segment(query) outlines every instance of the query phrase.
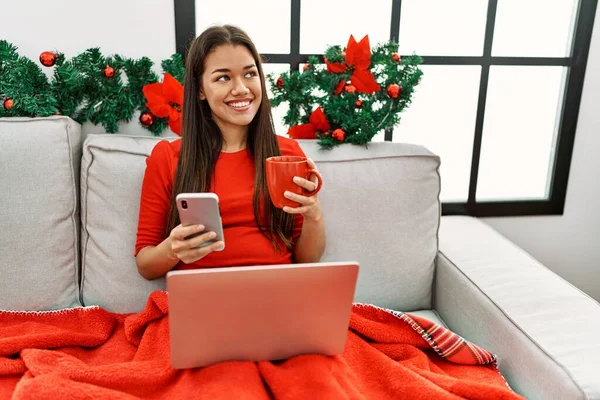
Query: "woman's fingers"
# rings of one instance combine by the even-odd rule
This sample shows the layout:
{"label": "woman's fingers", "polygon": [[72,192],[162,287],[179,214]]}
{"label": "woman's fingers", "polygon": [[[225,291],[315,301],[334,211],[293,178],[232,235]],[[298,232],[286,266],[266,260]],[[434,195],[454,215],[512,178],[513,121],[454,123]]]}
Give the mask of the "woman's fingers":
{"label": "woman's fingers", "polygon": [[187,248],[195,248],[206,242],[215,238],[217,233],[210,231],[202,234],[196,237],[186,240],[186,241]]}
{"label": "woman's fingers", "polygon": [[195,225],[185,226],[185,227],[180,224],[171,231],[171,238],[174,240],[178,240],[182,241],[186,239],[186,238],[190,236],[198,233],[204,231],[205,227],[202,225]]}
{"label": "woman's fingers", "polygon": [[207,246],[200,248],[195,248],[187,250],[184,250],[178,253],[178,258],[185,263],[189,264],[201,259],[213,251],[217,250],[223,246],[223,241],[218,241]]}
{"label": "woman's fingers", "polygon": [[283,209],[283,211],[288,213],[291,214],[302,214],[306,213],[309,209],[310,208],[309,206],[305,206],[294,208],[290,208],[292,207],[285,206]]}
{"label": "woman's fingers", "polygon": [[316,200],[315,200],[314,196],[307,196],[299,195],[299,194],[288,191],[284,192],[285,197],[302,205],[309,205],[313,204]]}
{"label": "woman's fingers", "polygon": [[294,177],[293,182],[310,192],[314,191],[315,190],[317,186],[316,182],[315,182],[298,177]]}

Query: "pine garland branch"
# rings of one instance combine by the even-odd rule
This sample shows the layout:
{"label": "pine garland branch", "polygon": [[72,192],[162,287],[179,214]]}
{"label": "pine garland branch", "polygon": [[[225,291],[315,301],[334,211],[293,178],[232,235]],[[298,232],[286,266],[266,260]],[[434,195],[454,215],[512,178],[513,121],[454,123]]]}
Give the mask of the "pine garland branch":
{"label": "pine garland branch", "polygon": [[[54,115],[57,111],[56,101],[51,94],[51,88],[46,76],[36,64],[27,58],[18,55],[16,47],[4,40],[0,40],[0,117],[26,116],[26,117]],[[12,105],[9,109],[3,106],[5,100],[12,99]]]}
{"label": "pine garland branch", "polygon": [[[338,45],[330,46],[324,53],[324,61],[331,69],[314,56],[309,59],[308,67],[303,71],[288,71],[277,77],[273,74],[268,77],[274,86],[272,103],[275,107],[284,102],[289,103],[289,110],[283,118],[283,123],[290,127],[288,134],[292,135],[293,128],[310,123],[310,114],[318,107],[322,108],[331,129],[325,132],[316,130],[316,138],[322,148],[329,149],[343,143],[366,145],[380,130],[391,129],[400,122],[400,113],[410,105],[413,93],[421,78],[422,72],[418,67],[422,62],[422,58],[416,55],[401,57],[396,53],[398,46],[396,42],[391,41],[374,46],[370,51],[369,60],[359,60],[359,65],[345,64],[348,47],[344,48]],[[364,86],[369,74],[381,90],[363,93],[353,84]],[[364,56],[364,45],[369,43],[361,41],[357,46],[363,46],[357,53],[354,47],[350,61]],[[356,69],[360,70],[360,77],[354,77]]]}
{"label": "pine garland branch", "polygon": [[[108,133],[118,133],[120,123],[130,122],[136,112],[147,112],[146,99],[142,90],[144,86],[159,81],[157,74],[152,71],[153,63],[149,58],[131,59],[120,55],[104,56],[98,47],[90,48],[68,60],[60,53],[55,54],[52,78],[50,82],[38,64],[24,57],[19,56],[15,46],[4,40],[0,40],[0,117],[22,116],[37,117],[60,114],[68,116],[82,124],[87,121],[102,125]],[[184,63],[181,55],[175,54],[161,62],[161,68],[183,83],[185,71]],[[152,125],[143,127],[158,136],[167,128],[167,118],[159,118],[154,116]],[[8,108],[2,105],[4,99],[12,99],[12,106]]]}

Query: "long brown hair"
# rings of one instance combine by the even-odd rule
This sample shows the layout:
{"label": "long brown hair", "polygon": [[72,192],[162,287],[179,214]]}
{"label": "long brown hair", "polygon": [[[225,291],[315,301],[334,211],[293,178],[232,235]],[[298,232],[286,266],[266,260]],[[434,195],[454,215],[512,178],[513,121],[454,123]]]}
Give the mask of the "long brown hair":
{"label": "long brown hair", "polygon": [[262,234],[268,238],[276,250],[283,251],[282,244],[290,251],[292,246],[291,235],[293,224],[293,216],[272,205],[266,184],[265,159],[272,156],[281,155],[273,124],[260,57],[252,41],[244,31],[234,26],[224,25],[209,28],[193,41],[187,56],[184,89],[181,149],[171,199],[171,204],[168,216],[166,236],[180,223],[175,200],[178,193],[206,192],[210,190],[215,166],[223,145],[223,138],[220,130],[212,118],[211,110],[207,101],[199,99],[206,57],[220,45],[237,45],[246,47],[252,54],[260,76],[262,97],[257,113],[248,127],[247,150],[253,158],[255,167],[255,185],[253,199],[253,205],[255,220]]}

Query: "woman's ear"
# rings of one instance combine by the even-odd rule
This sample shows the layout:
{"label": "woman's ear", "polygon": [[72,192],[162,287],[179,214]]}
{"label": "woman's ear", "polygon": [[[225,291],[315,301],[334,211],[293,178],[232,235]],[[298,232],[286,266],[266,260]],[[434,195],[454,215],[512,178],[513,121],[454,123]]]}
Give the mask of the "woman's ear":
{"label": "woman's ear", "polygon": [[206,100],[206,95],[205,97],[204,93],[202,89],[199,90],[199,94],[198,96],[200,100]]}

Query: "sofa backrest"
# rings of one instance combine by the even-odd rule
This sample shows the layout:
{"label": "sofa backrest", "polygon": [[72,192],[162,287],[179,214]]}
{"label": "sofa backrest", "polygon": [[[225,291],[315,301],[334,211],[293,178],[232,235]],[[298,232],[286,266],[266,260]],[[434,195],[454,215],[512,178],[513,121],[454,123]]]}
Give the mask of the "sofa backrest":
{"label": "sofa backrest", "polygon": [[[0,254],[0,309],[45,310],[81,305],[98,305],[115,312],[135,312],[143,309],[149,292],[164,288],[164,280],[147,281],[138,275],[133,255],[137,226],[140,193],[146,159],[161,138],[123,135],[89,135],[81,147],[81,127],[66,117],[0,119],[0,242],[3,250]],[[361,265],[355,300],[405,311],[430,308],[440,211],[439,158],[420,146],[392,143],[370,143],[368,148],[348,145],[322,152],[315,141],[300,141],[301,148],[316,162],[325,182],[319,195],[325,219],[327,243],[323,261],[358,261]]]}
{"label": "sofa backrest", "polygon": [[[306,154],[316,162],[325,182],[319,196],[325,218],[327,243],[323,261],[359,261],[361,266],[355,300],[407,311],[431,307],[431,295],[440,211],[439,194],[440,189],[439,158],[421,146],[391,143],[371,143],[368,148],[347,145],[328,151],[320,151],[315,141],[305,140],[299,142]],[[120,135],[90,135],[84,142],[81,175],[82,254],[82,298],[85,305],[99,305],[115,312],[134,312],[142,309],[150,291],[164,287],[164,280],[148,281],[138,275],[133,254],[136,235],[140,193],[146,160],[155,144],[165,138],[135,137]]]}
{"label": "sofa backrest", "polygon": [[78,191],[79,185],[79,167],[81,155],[81,126],[67,117],[31,118],[0,118],[0,309],[17,310],[48,310],[79,305],[78,273],[79,257],[78,251],[79,225]]}

